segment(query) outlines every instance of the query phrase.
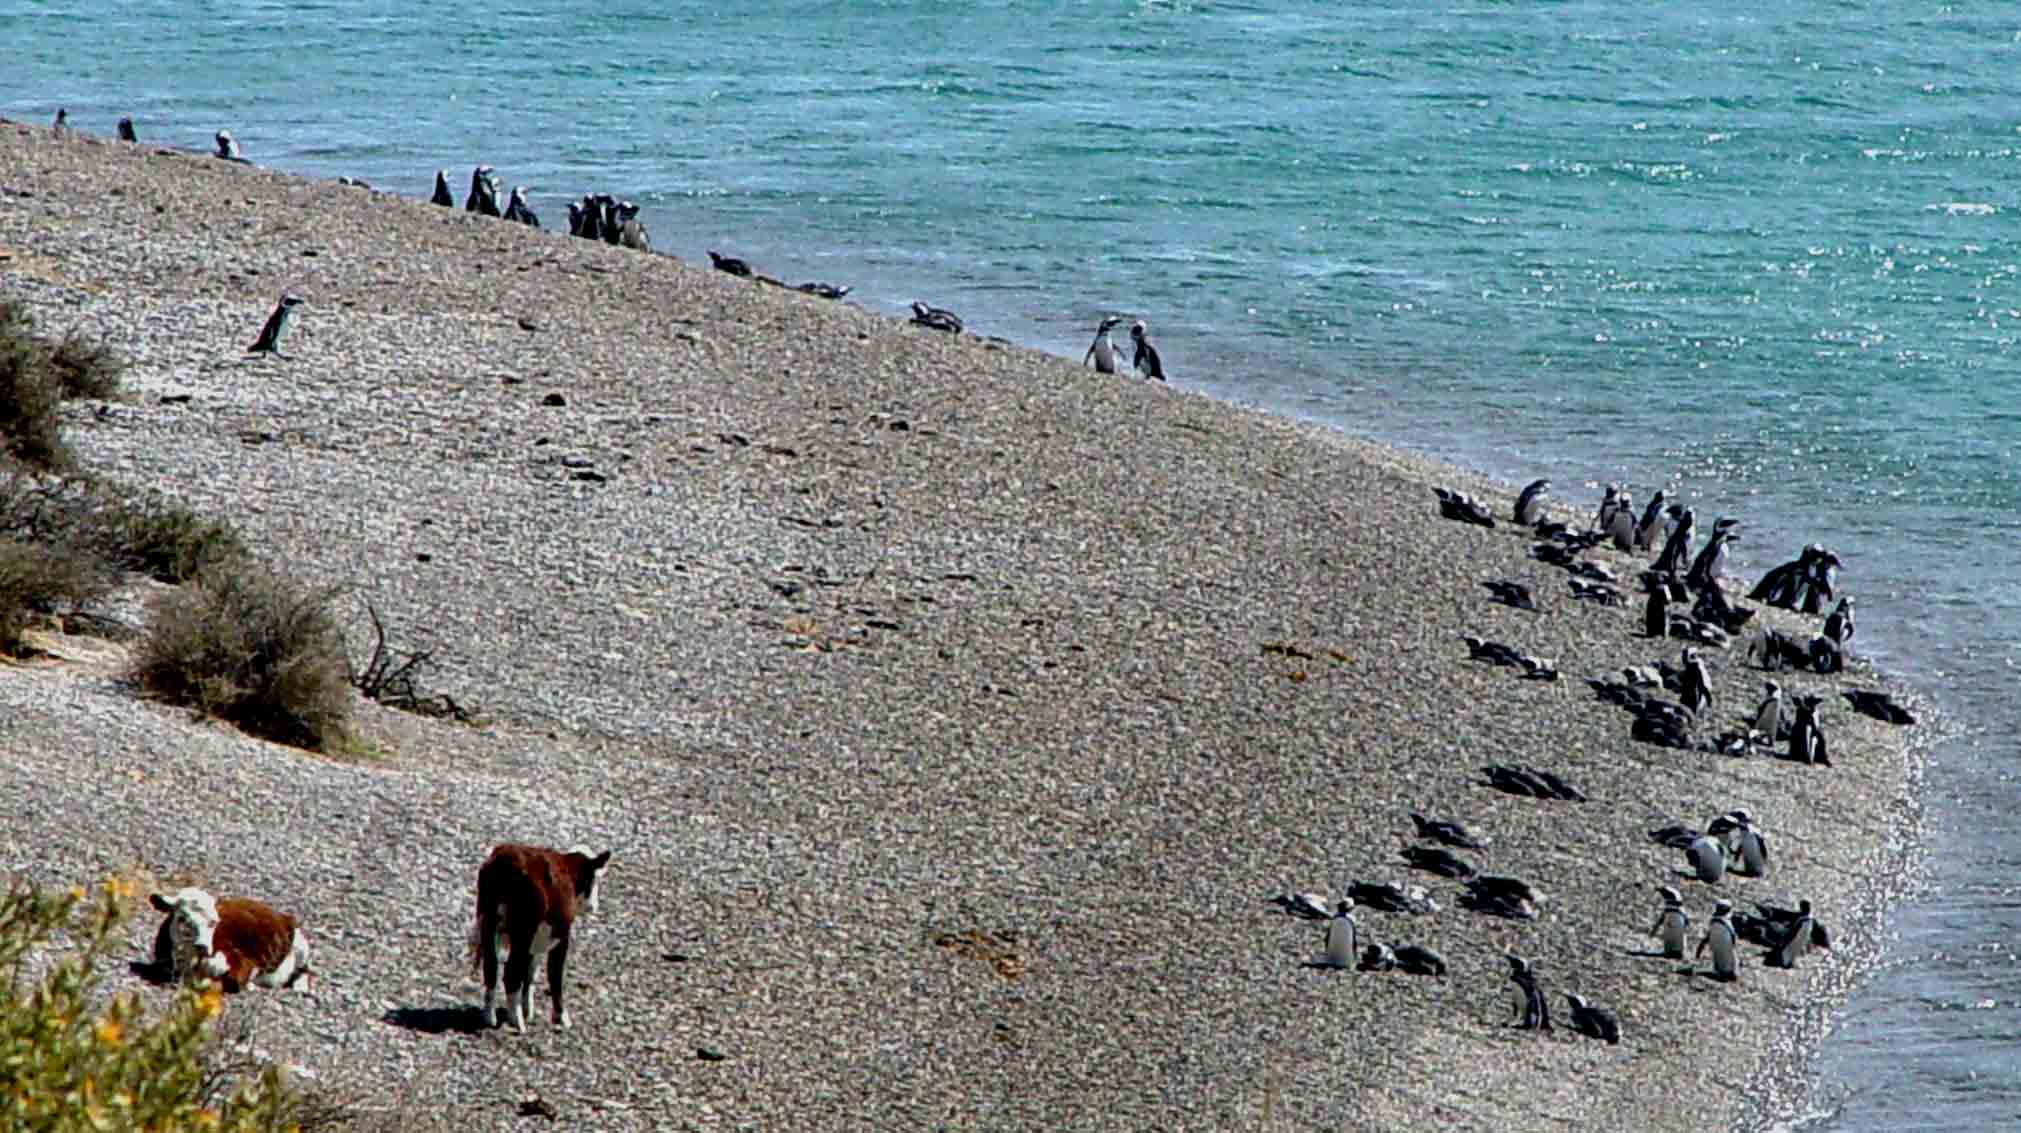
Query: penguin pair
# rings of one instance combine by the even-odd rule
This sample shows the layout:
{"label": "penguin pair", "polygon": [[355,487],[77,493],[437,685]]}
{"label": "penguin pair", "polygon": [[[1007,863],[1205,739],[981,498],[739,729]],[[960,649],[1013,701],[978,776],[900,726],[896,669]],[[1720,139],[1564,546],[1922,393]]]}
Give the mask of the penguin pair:
{"label": "penguin pair", "polygon": [[[1098,326],[1095,337],[1084,359],[1084,365],[1092,363],[1100,374],[1113,374],[1120,372],[1121,354],[1110,337],[1110,333],[1121,321],[1121,316],[1105,316]],[[1149,337],[1146,324],[1141,320],[1132,323],[1130,333],[1133,344],[1132,368],[1143,377],[1160,381],[1167,380],[1162,364],[1161,356]]]}

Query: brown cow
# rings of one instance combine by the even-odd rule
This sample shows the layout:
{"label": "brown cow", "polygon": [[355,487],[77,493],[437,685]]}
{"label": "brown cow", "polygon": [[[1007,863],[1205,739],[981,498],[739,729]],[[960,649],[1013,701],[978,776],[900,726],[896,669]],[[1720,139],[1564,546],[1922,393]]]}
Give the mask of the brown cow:
{"label": "brown cow", "polygon": [[152,894],[149,903],[168,916],[156,935],[156,965],[178,981],[218,980],[226,993],[236,993],[252,983],[269,988],[285,988],[309,977],[309,943],[293,917],[279,913],[256,899],[218,898],[199,888],[185,888],[172,895]]}
{"label": "brown cow", "polygon": [[599,878],[612,853],[608,850],[593,857],[584,846],[565,852],[525,845],[501,843],[489,856],[478,873],[476,919],[470,939],[473,970],[481,966],[485,992],[483,1018],[485,1026],[497,1026],[495,999],[501,960],[505,966],[504,983],[509,1023],[518,1032],[525,1031],[534,962],[545,954],[554,1025],[566,1028],[570,1022],[564,1006],[565,970],[572,925],[578,913],[596,913]]}

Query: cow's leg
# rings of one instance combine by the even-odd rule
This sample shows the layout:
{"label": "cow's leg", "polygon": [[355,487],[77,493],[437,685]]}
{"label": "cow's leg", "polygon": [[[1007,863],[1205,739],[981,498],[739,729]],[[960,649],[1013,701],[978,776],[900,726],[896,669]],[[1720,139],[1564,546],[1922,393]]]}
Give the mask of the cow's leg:
{"label": "cow's leg", "polygon": [[505,966],[504,985],[509,1025],[517,1032],[524,1033],[532,966],[532,941],[523,937],[528,934],[515,934]]}
{"label": "cow's leg", "polygon": [[481,1017],[483,1027],[496,1027],[499,1022],[495,1006],[495,1000],[500,974],[499,970],[503,957],[503,943],[497,922],[487,917],[479,925],[477,944],[480,958],[485,994]]}
{"label": "cow's leg", "polygon": [[557,1027],[566,1028],[571,1024],[564,1003],[566,958],[569,947],[568,937],[564,935],[554,942],[547,956],[547,975],[552,1003],[552,1021]]}

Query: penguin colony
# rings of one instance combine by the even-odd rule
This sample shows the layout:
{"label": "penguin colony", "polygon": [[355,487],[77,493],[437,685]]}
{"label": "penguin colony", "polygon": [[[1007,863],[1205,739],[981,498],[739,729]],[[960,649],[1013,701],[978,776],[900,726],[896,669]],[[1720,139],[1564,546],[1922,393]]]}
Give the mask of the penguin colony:
{"label": "penguin colony", "polygon": [[[567,205],[569,235],[649,253],[652,249],[650,234],[639,217],[640,205],[607,193],[588,193]],[[541,221],[531,206],[525,186],[515,186],[501,204],[501,183],[493,166],[480,163],[473,168],[462,208],[466,212],[540,229]],[[708,250],[713,268],[726,274],[824,299],[840,300],[853,288],[815,280],[790,284],[754,268],[747,260]],[[1144,379],[1168,381],[1159,350],[1152,342],[1146,322],[1138,320],[1131,325],[1131,370]],[[1110,336],[1122,316],[1103,316],[1083,363],[1105,374],[1121,374],[1123,353]],[[963,334],[966,325],[954,312],[915,300],[911,324],[950,334]],[[285,296],[275,324],[271,319],[253,352],[277,355],[278,332],[301,299]],[[229,131],[216,132],[211,157],[240,164],[251,164]],[[430,204],[453,209],[456,204],[446,168],[435,172]],[[122,117],[116,125],[119,140],[131,143],[139,141],[131,117]],[[52,134],[61,137],[72,132],[66,109],[59,108],[51,124]],[[338,183],[370,190],[365,182],[344,176]]]}
{"label": "penguin colony", "polygon": [[[1643,638],[1681,645],[1678,654],[1585,681],[1592,694],[1631,713],[1630,738],[1662,747],[1739,757],[1768,756],[1811,768],[1830,765],[1820,695],[1790,695],[1770,678],[1759,701],[1723,706],[1715,693],[1710,659],[1744,633],[1756,611],[1736,605],[1724,591],[1729,548],[1740,540],[1740,521],[1720,516],[1697,547],[1694,510],[1657,491],[1641,511],[1625,486],[1608,485],[1590,528],[1553,520],[1545,511],[1550,482],[1541,478],[1522,488],[1510,519],[1534,535],[1530,557],[1566,570],[1571,601],[1622,605],[1629,585],[1613,568],[1584,556],[1598,547],[1654,560],[1631,581],[1644,593]],[[1791,908],[1758,898],[1742,913],[1730,897],[1715,896],[1693,948],[1694,887],[1766,882],[1772,870],[1771,837],[1749,810],[1736,806],[1698,828],[1676,823],[1648,832],[1652,842],[1678,854],[1675,865],[1650,881],[1660,901],[1645,931],[1660,947],[1624,951],[1630,957],[1682,962],[1679,971],[1724,983],[1742,978],[1742,945],[1759,946],[1763,966],[1792,969],[1813,948],[1830,948],[1830,935],[1806,899]],[[1422,888],[1355,880],[1337,903],[1318,893],[1291,893],[1270,899],[1289,916],[1325,922],[1324,951],[1305,966],[1326,971],[1407,972],[1443,978],[1447,962],[1420,946],[1377,940],[1376,925],[1357,921],[1356,909],[1436,914],[1440,902]],[[1774,629],[1765,629],[1743,653],[1765,671],[1841,672],[1854,629],[1852,597],[1835,594],[1838,556],[1815,544],[1767,573],[1749,598],[1816,617],[1830,610],[1813,640],[1801,643]],[[1460,884],[1456,904],[1464,910],[1521,922],[1535,921],[1548,896],[1518,876],[1489,872],[1457,851],[1489,853],[1490,837],[1453,820],[1410,811],[1414,839],[1397,852],[1404,867]],[[1547,977],[1533,958],[1505,953],[1512,1025],[1521,1030],[1554,1031]],[[1545,768],[1499,763],[1484,767],[1479,785],[1549,805],[1587,801],[1580,789]],[[1557,664],[1507,644],[1468,634],[1466,662],[1510,668],[1521,678],[1557,681]],[[1612,1011],[1568,990],[1559,1021],[1584,1036],[1613,1045],[1622,1042],[1622,1020]],[[1491,507],[1458,490],[1434,487],[1440,516],[1490,530],[1502,522]],[[1483,580],[1488,601],[1531,614],[1548,613],[1548,602],[1528,585],[1505,579]],[[1915,720],[1883,691],[1851,690],[1842,694],[1858,712],[1900,725]]]}

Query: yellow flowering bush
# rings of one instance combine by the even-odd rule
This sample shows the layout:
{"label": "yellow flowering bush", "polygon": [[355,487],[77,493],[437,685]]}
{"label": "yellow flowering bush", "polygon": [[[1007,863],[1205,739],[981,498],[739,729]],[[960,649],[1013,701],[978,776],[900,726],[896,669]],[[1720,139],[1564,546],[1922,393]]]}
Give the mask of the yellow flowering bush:
{"label": "yellow flowering bush", "polygon": [[[271,1066],[222,1086],[206,1063],[206,1023],[222,1010],[218,993],[183,990],[164,1013],[150,1019],[136,994],[97,995],[97,963],[114,946],[131,911],[133,886],[115,880],[88,894],[78,888],[52,897],[17,883],[0,900],[0,1072],[0,1129],[79,1133],[89,1130],[214,1131],[221,1133],[275,1133],[298,1125],[302,1100]],[[30,983],[25,972],[30,955],[66,932],[78,950],[57,960]]]}

